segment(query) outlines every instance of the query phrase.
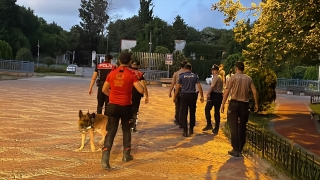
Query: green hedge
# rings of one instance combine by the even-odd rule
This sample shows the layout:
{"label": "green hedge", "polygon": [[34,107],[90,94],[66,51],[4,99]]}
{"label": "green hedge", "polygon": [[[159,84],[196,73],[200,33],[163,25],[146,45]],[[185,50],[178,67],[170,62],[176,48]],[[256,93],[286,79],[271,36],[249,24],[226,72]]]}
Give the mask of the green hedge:
{"label": "green hedge", "polygon": [[226,51],[227,48],[223,46],[216,46],[203,44],[202,42],[189,42],[191,43],[187,43],[183,51],[186,57],[190,57],[191,53],[195,53],[196,57],[196,59],[200,59],[201,56],[203,56],[205,60],[216,59],[221,58],[222,54],[222,51]]}
{"label": "green hedge", "polygon": [[213,64],[215,64],[219,65],[221,62],[221,60],[217,59],[213,60],[189,60],[189,61],[192,65],[192,72],[198,74],[199,77],[201,81],[205,80],[210,74],[211,76],[211,68]]}

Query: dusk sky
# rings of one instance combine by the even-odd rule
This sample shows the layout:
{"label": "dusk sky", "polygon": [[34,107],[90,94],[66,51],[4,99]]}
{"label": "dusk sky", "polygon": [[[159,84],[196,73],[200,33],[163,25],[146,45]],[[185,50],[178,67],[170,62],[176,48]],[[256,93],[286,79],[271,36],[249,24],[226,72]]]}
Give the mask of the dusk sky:
{"label": "dusk sky", "polygon": [[[194,27],[199,30],[201,30],[206,27],[223,28],[231,28],[223,25],[223,13],[216,11],[211,11],[211,5],[219,1],[217,0],[153,0],[154,8],[154,16],[157,16],[169,23],[172,24],[176,16],[179,15],[183,18],[188,25]],[[34,10],[36,15],[42,17],[49,23],[54,21],[59,25],[66,30],[68,30],[74,25],[79,24],[80,21],[78,9],[80,8],[80,0],[17,0],[17,4],[21,6],[29,7]],[[138,14],[139,6],[139,0],[113,0],[114,14],[118,14],[120,19],[128,18]],[[241,3],[248,6],[253,2],[259,3],[261,0],[241,0]]]}

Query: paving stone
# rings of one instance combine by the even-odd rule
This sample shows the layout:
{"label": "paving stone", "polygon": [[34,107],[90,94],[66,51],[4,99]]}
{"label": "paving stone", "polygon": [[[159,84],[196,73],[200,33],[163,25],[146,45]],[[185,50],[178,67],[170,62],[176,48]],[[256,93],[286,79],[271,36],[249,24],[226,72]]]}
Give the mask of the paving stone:
{"label": "paving stone", "polygon": [[[134,160],[127,163],[122,162],[122,133],[120,127],[116,136],[113,148],[111,152],[111,170],[102,170],[100,165],[101,151],[91,153],[88,141],[82,152],[74,152],[80,146],[81,138],[77,125],[78,110],[95,112],[96,106],[96,93],[90,97],[87,92],[90,80],[89,78],[62,77],[45,77],[14,80],[0,81],[1,116],[0,139],[0,179],[18,179],[22,178],[35,179],[152,179],[160,180],[165,179],[222,179],[240,180],[249,179],[275,179],[266,175],[266,166],[249,158],[232,158],[226,152],[231,149],[229,141],[221,131],[217,136],[213,136],[211,132],[201,132],[205,125],[204,110],[205,103],[198,102],[197,107],[195,134],[186,138],[181,136],[182,132],[173,122],[174,112],[174,104],[171,98],[167,97],[169,87],[149,86],[149,104],[144,104],[144,99],[142,99],[137,127],[140,132],[132,135],[132,153]],[[95,136],[96,149],[101,147],[97,144],[101,137]],[[222,115],[222,122],[224,122],[225,115]],[[208,89],[208,86],[204,85],[204,89]]]}

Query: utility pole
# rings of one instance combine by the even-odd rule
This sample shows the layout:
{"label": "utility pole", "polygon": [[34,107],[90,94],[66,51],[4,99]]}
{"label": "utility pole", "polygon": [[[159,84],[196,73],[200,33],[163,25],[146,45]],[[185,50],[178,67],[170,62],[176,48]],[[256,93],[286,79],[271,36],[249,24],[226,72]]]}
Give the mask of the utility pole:
{"label": "utility pole", "polygon": [[39,43],[39,39],[38,41],[38,46],[37,44],[38,49],[38,53],[37,62],[37,68],[39,65],[39,50],[40,46]]}
{"label": "utility pole", "polygon": [[150,30],[150,35],[149,48],[149,61],[148,65],[150,70],[151,70],[151,65],[150,67],[151,59],[151,53],[152,45],[152,41],[151,37],[152,39],[151,35],[151,31]]}

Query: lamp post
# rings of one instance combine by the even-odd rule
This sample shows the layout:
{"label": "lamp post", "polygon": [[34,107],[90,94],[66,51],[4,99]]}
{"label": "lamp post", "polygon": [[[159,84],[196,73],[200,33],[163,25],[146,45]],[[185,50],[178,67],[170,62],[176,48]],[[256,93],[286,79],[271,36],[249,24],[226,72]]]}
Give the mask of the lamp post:
{"label": "lamp post", "polygon": [[39,47],[40,49],[39,43],[39,39],[38,41],[38,46],[37,44],[38,49],[38,53],[37,56],[38,54],[37,61],[37,68],[39,65]]}
{"label": "lamp post", "polygon": [[[150,66],[151,60],[151,55],[152,43],[151,39],[152,41],[151,36],[151,32],[150,30],[150,35],[149,48],[149,57],[148,68],[151,72],[151,64]],[[149,80],[151,78],[151,74],[149,73],[148,72],[149,76]]]}
{"label": "lamp post", "polygon": [[109,33],[108,35],[109,31],[107,29],[106,34],[107,32],[107,45],[106,54],[108,54],[108,41]]}

